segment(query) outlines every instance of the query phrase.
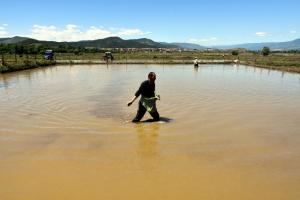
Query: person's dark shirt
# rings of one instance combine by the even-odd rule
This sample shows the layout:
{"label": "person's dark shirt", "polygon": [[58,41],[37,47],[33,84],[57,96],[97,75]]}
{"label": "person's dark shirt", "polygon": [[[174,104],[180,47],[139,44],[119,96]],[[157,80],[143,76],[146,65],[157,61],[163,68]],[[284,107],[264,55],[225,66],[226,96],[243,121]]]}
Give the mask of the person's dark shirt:
{"label": "person's dark shirt", "polygon": [[139,95],[143,95],[142,96],[147,98],[154,97],[155,95],[155,83],[151,83],[149,82],[151,81],[147,80],[143,82],[142,83],[137,91],[136,90],[135,96],[138,97]]}

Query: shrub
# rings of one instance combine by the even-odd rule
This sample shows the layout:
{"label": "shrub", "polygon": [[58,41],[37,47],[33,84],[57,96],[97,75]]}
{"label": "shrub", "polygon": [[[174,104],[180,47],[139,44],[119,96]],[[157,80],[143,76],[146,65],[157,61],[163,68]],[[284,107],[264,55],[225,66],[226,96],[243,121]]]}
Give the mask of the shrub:
{"label": "shrub", "polygon": [[234,56],[235,56],[239,55],[239,51],[238,50],[234,50],[230,53]]}
{"label": "shrub", "polygon": [[262,51],[261,52],[263,56],[268,56],[270,53],[270,48],[268,47],[263,47]]}

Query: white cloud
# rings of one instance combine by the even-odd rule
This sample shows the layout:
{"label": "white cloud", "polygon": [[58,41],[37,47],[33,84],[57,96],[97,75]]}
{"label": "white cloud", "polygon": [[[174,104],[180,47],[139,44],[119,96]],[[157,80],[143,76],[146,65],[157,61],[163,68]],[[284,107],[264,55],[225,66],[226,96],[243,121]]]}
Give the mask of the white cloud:
{"label": "white cloud", "polygon": [[69,41],[90,40],[99,39],[112,36],[129,37],[140,36],[145,34],[144,32],[139,29],[116,28],[111,29],[113,28],[106,29],[102,27],[100,27],[92,26],[85,30],[83,30],[79,27],[77,25],[69,24],[65,26],[65,27],[61,29],[53,25],[49,26],[34,25],[31,30],[31,33],[26,37],[29,37],[41,40],[65,41]]}
{"label": "white cloud", "polygon": [[112,33],[109,31],[102,28],[99,28],[92,26],[87,30],[85,31],[87,32],[81,33],[83,34],[78,36],[78,37],[82,37],[86,39],[86,40],[90,40],[103,38],[107,37],[112,36]]}
{"label": "white cloud", "polygon": [[293,30],[292,30],[288,33],[293,34],[297,33],[297,31]]}
{"label": "white cloud", "polygon": [[270,35],[266,32],[256,32],[255,35],[259,37],[264,37],[268,35]]}
{"label": "white cloud", "polygon": [[144,31],[143,33],[140,29],[120,29],[118,33],[117,34],[117,35],[122,36],[133,36],[144,35]]}
{"label": "white cloud", "polygon": [[6,28],[7,25],[6,24],[2,24],[4,25],[0,26],[0,37],[7,37],[8,36],[8,32]]}
{"label": "white cloud", "polygon": [[189,42],[198,43],[208,43],[213,42],[217,40],[219,40],[215,37],[212,37],[208,38],[199,38],[201,39],[191,38],[190,37]]}

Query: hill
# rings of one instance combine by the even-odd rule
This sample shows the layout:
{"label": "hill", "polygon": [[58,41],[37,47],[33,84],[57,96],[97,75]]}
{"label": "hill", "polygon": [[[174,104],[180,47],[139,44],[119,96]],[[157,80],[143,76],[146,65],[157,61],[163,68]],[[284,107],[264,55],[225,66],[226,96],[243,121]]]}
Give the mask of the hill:
{"label": "hill", "polygon": [[170,44],[181,47],[181,48],[188,49],[195,49],[199,50],[203,49],[207,49],[209,47],[202,46],[197,44],[191,43],[170,43]]}
{"label": "hill", "polygon": [[162,44],[146,38],[136,39],[125,40],[120,38],[121,37],[110,37],[102,39],[94,40],[90,40],[74,42],[65,42],[45,41],[41,41],[30,38],[15,36],[17,37],[7,38],[0,38],[0,44],[12,44],[27,45],[36,44],[52,46],[67,45],[73,46],[76,47],[84,47],[105,48],[178,48],[178,46],[170,44]]}
{"label": "hill", "polygon": [[278,42],[260,43],[249,43],[233,45],[218,46],[214,46],[214,48],[223,49],[229,49],[242,48],[250,50],[261,50],[264,46],[268,47],[272,50],[300,50],[300,39],[295,39],[295,40],[284,42]]}
{"label": "hill", "polygon": [[196,44],[190,43],[176,43],[156,42],[150,39],[145,38],[125,40],[119,37],[110,37],[102,39],[92,40],[79,41],[75,42],[64,42],[46,41],[42,41],[26,37],[15,36],[11,38],[0,38],[0,44],[8,44],[31,45],[45,45],[49,47],[57,47],[63,45],[69,45],[74,47],[78,47],[101,48],[172,48],[195,49],[199,50],[208,48],[223,49],[234,49],[238,48],[257,51],[261,49],[266,46],[273,50],[300,50],[300,39],[296,39],[291,41],[283,42],[256,43],[248,43],[232,45],[226,45],[207,47]]}

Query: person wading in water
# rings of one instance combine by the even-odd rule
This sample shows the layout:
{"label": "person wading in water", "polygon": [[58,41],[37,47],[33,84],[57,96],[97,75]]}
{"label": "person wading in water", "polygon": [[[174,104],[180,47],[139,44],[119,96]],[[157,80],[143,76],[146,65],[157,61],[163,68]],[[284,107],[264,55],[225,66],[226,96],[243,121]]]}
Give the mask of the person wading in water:
{"label": "person wading in water", "polygon": [[156,75],[153,71],[148,74],[148,80],[142,82],[139,88],[136,92],[134,98],[133,96],[132,100],[127,103],[128,106],[132,105],[132,104],[141,94],[140,102],[139,100],[139,105],[136,116],[132,121],[133,122],[138,122],[142,119],[146,112],[147,110],[153,118],[153,121],[159,121],[160,117],[156,107],[156,100],[160,99],[159,95],[155,95],[155,85]]}

